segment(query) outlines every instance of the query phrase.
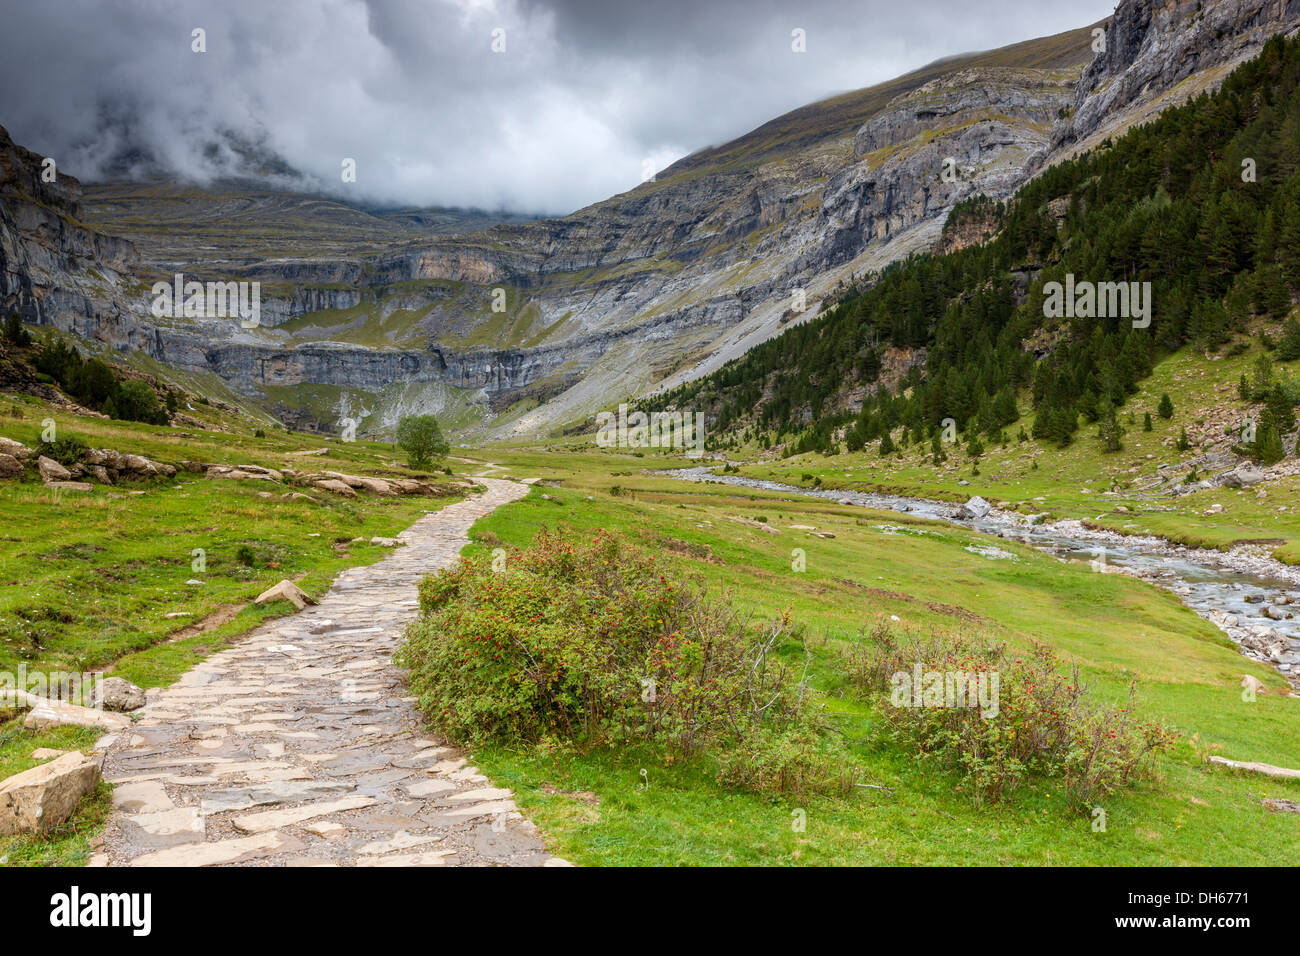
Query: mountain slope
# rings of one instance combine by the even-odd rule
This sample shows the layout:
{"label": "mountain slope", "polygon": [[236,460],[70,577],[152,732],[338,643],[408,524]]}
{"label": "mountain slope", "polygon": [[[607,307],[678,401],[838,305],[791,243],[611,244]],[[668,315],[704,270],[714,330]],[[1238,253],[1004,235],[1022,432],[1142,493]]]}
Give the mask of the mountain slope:
{"label": "mountain slope", "polygon": [[[14,279],[0,293],[31,320],[54,324],[192,374],[213,374],[301,426],[333,430],[343,415],[365,412],[364,430],[386,432],[407,409],[431,409],[453,419],[457,429],[500,435],[539,433],[584,421],[595,412],[662,383],[670,387],[709,371],[753,345],[812,315],[842,284],[932,244],[953,204],[979,193],[1002,198],[1093,130],[1064,133],[1063,121],[1090,113],[1078,105],[1104,93],[1130,52],[1095,66],[1090,27],[993,51],[945,60],[881,86],[838,96],[782,116],[731,143],[695,153],[635,189],[567,216],[435,238],[388,236],[408,224],[361,210],[336,217],[347,229],[334,237],[312,220],[312,208],[287,199],[279,236],[265,216],[245,229],[208,205],[192,238],[175,224],[189,219],[183,196],[91,189],[87,220],[126,233],[145,255],[128,270],[41,278],[42,286],[79,288],[81,298],[30,294]],[[1275,3],[1216,4],[1234,16],[1164,18],[1148,0],[1126,0],[1119,9],[1125,33],[1107,28],[1155,77],[1114,102],[1108,122],[1152,108],[1142,92],[1206,77],[1296,13]],[[251,331],[229,321],[155,320],[148,316],[148,284],[175,263],[205,280],[253,279],[263,283],[263,323]],[[1168,35],[1144,48],[1141,38],[1166,27],[1195,59],[1161,64]],[[1201,42],[1210,22],[1233,32],[1219,53]],[[179,201],[176,215],[158,216],[161,201]],[[260,207],[276,212],[279,200],[261,195]]]}
{"label": "mountain slope", "polygon": [[[852,291],[825,315],[749,352],[743,359],[663,397],[665,401],[711,413],[719,431],[750,424],[779,442],[788,435],[794,451],[857,449],[877,440],[882,458],[899,446],[929,443],[936,467],[946,460],[959,431],[972,460],[982,456],[984,442],[1006,444],[1005,429],[1022,419],[1017,397],[1025,391],[1034,409],[1032,436],[1064,447],[1084,436],[1079,419],[1096,428],[1096,452],[1120,452],[1123,431],[1116,414],[1159,358],[1189,343],[1208,353],[1263,324],[1286,320],[1300,292],[1300,38],[1274,37],[1257,58],[1238,68],[1217,91],[1172,110],[1107,146],[1051,167],[1005,204],[971,203],[953,212],[953,229],[972,216],[991,225],[996,237],[940,256],[922,258],[888,269],[871,287]],[[1257,423],[1256,435],[1242,439],[1236,450],[1270,464],[1294,446],[1299,385],[1260,373],[1242,385],[1240,420]],[[1276,353],[1283,362],[1300,358],[1300,324],[1289,319]]]}

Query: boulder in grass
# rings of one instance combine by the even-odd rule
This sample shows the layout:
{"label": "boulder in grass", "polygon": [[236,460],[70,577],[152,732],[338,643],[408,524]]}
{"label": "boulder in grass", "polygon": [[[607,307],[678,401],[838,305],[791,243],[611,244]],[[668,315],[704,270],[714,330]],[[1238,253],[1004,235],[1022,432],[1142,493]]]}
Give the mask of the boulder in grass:
{"label": "boulder in grass", "polygon": [[1252,462],[1245,462],[1221,476],[1220,481],[1224,486],[1232,488],[1246,488],[1261,482],[1266,477],[1264,471]]}
{"label": "boulder in grass", "polygon": [[30,448],[22,443],[2,436],[0,436],[0,452],[11,456],[21,461],[29,458],[32,453]]}
{"label": "boulder in grass", "polygon": [[322,479],[314,482],[314,487],[350,498],[357,498],[357,492],[347,484],[340,480],[336,479]]}
{"label": "boulder in grass", "polygon": [[21,833],[40,833],[65,822],[75,811],[82,798],[96,786],[100,779],[100,769],[97,761],[79,752],[70,752],[54,760],[0,781],[0,837]]}
{"label": "boulder in grass", "polygon": [[396,496],[398,493],[387,480],[379,478],[369,477],[362,476],[357,479],[357,484],[353,487],[359,487],[382,496]]}
{"label": "boulder in grass", "polygon": [[23,465],[19,459],[10,454],[0,451],[0,478],[22,478],[24,473]]}
{"label": "boulder in grass", "polygon": [[94,487],[92,483],[77,481],[47,481],[43,484],[46,489],[57,490],[92,491]]}
{"label": "boulder in grass", "polygon": [[264,592],[255,599],[255,603],[262,604],[278,600],[286,600],[292,602],[299,610],[318,603],[295,584],[286,579]]}
{"label": "boulder in grass", "polygon": [[1262,681],[1252,675],[1244,675],[1241,681],[1241,686],[1248,691],[1254,694],[1267,694],[1268,692],[1266,687]]}
{"label": "boulder in grass", "polygon": [[122,456],[123,462],[122,469],[134,475],[145,477],[156,477],[159,473],[159,469],[156,463],[143,456],[128,454]]}
{"label": "boulder in grass", "polygon": [[71,473],[61,464],[45,456],[40,456],[37,460],[37,465],[40,476],[44,482],[54,482],[67,481],[71,479]]}

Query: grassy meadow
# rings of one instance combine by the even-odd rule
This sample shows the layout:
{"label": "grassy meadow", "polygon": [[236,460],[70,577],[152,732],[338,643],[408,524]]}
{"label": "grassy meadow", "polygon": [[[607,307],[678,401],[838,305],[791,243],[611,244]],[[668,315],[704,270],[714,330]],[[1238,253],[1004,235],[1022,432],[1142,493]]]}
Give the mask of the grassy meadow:
{"label": "grassy meadow", "polygon": [[[805,625],[818,703],[848,745],[865,781],[890,790],[861,789],[850,799],[822,797],[797,806],[786,800],[719,789],[707,757],[670,767],[649,753],[534,751],[493,746],[476,748],[471,757],[499,785],[511,788],[563,857],[592,865],[895,864],[1247,865],[1287,861],[1300,845],[1296,818],[1264,809],[1264,797],[1298,798],[1300,785],[1227,772],[1203,761],[1210,753],[1293,766],[1299,740],[1293,699],[1275,673],[1242,657],[1227,639],[1165,592],[1124,576],[1095,574],[1085,563],[1068,564],[998,538],[996,545],[1014,557],[995,559],[972,549],[991,540],[976,533],[902,515],[722,486],[697,485],[641,474],[645,469],[687,464],[662,457],[549,448],[491,452],[503,476],[542,478],[528,497],[481,520],[472,533],[478,548],[526,544],[542,526],[565,526],[582,535],[602,528],[621,532],[763,621],[786,611]],[[903,625],[929,625],[992,636],[1018,648],[1042,640],[1077,662],[1095,696],[1119,702],[1136,679],[1141,716],[1164,718],[1183,736],[1151,777],[1104,802],[1106,829],[1100,832],[1045,780],[1017,793],[1014,804],[978,807],[955,787],[957,778],[876,739],[873,709],[845,693],[840,654],[881,616],[897,616]],[[1242,675],[1253,674],[1271,689],[1251,703],[1242,700]],[[795,548],[806,553],[806,571],[792,570]],[[806,830],[792,827],[798,809],[806,812]],[[825,539],[795,525],[835,535]]]}

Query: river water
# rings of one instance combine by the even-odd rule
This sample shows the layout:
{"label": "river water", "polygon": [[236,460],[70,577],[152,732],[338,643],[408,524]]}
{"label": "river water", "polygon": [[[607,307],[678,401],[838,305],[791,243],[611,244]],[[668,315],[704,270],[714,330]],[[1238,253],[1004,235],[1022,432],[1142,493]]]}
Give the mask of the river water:
{"label": "river water", "polygon": [[[1300,687],[1300,570],[1269,557],[1266,548],[1245,546],[1226,552],[1180,546],[1160,537],[1127,535],[1087,528],[1078,519],[1031,524],[1024,514],[993,509],[983,517],[968,517],[960,505],[920,498],[846,490],[811,489],[736,475],[714,473],[711,466],[651,472],[656,475],[694,482],[716,483],[827,500],[934,519],[1025,544],[1064,560],[1089,562],[1098,570],[1133,575],[1174,592],[1188,607],[1223,630],[1247,656],[1275,667],[1295,686]],[[994,559],[1011,554],[993,548],[976,551]],[[1268,607],[1282,620],[1275,620],[1263,614]]]}

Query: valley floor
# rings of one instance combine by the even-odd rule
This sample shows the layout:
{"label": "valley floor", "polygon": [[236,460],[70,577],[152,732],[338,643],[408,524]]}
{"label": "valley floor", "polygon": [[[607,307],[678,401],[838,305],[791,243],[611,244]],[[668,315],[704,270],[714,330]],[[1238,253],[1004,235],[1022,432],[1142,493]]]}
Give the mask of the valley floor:
{"label": "valley floor", "polygon": [[[1287,861],[1300,845],[1298,817],[1264,808],[1265,798],[1297,799],[1297,783],[1227,772],[1204,761],[1210,754],[1294,766],[1300,738],[1290,691],[1273,671],[1243,658],[1227,638],[1168,594],[1142,582],[1060,562],[1022,545],[996,540],[1014,559],[993,560],[978,546],[992,539],[971,531],[884,512],[724,487],[687,485],[643,472],[686,462],[627,454],[492,450],[505,475],[538,475],[542,480],[527,499],[502,509],[474,528],[481,547],[527,543],[542,526],[621,531],[764,620],[787,610],[806,626],[814,683],[827,719],[840,729],[867,781],[890,789],[865,789],[850,799],[819,798],[805,804],[718,789],[705,760],[672,767],[651,755],[602,750],[539,755],[479,747],[471,757],[500,786],[509,787],[566,858],[582,864],[914,864],[1253,865]],[[1021,648],[1042,640],[1079,664],[1086,683],[1101,697],[1121,701],[1132,678],[1138,682],[1140,714],[1170,721],[1183,737],[1152,778],[1104,802],[1105,830],[1067,806],[1058,788],[1045,781],[1017,793],[1013,804],[979,807],[936,767],[874,740],[875,715],[845,694],[838,652],[882,615],[907,624],[985,633]],[[1245,701],[1240,682],[1246,673],[1262,681],[1270,692]],[[806,554],[806,571],[793,570],[795,548]],[[806,830],[791,827],[799,809],[806,812]]]}
{"label": "valley floor", "polygon": [[[448,463],[459,473],[538,481],[524,498],[504,505],[472,526],[471,550],[527,544],[542,527],[564,527],[577,536],[616,530],[760,621],[787,613],[806,630],[790,661],[809,655],[816,704],[869,785],[850,796],[794,800],[722,789],[707,755],[675,764],[648,750],[474,747],[465,755],[494,789],[508,790],[555,855],[583,865],[687,865],[914,864],[1243,865],[1286,863],[1300,850],[1300,816],[1267,808],[1265,800],[1300,801],[1300,783],[1232,772],[1207,761],[1209,755],[1294,767],[1300,746],[1294,699],[1276,672],[1245,659],[1225,636],[1168,593],[1143,582],[1056,560],[1026,546],[920,518],[762,491],[683,483],[648,472],[695,463],[664,455],[618,452],[558,444],[458,452]],[[183,627],[288,576],[320,595],[343,567],[371,563],[386,552],[354,540],[395,533],[451,499],[373,499],[318,505],[261,497],[262,481],[197,481],[57,495],[29,483],[0,482],[0,509],[5,515],[0,601],[6,628],[3,667],[104,667],[148,687],[163,687],[279,611],[247,607],[208,632],[184,636]],[[841,656],[880,619],[1005,640],[1013,649],[1044,641],[1076,663],[1095,696],[1120,702],[1136,679],[1140,715],[1170,722],[1182,737],[1150,776],[1103,802],[1104,822],[1070,807],[1059,787],[1043,779],[1020,789],[1011,803],[977,806],[954,776],[880,738],[878,714],[847,691]],[[5,840],[0,853],[9,864],[83,863],[94,853],[113,798],[103,786],[72,821],[48,840]],[[185,441],[209,443],[184,457],[271,463],[321,442],[301,436],[203,433]],[[97,446],[122,445],[161,458],[178,458],[175,431],[60,415],[60,425]],[[33,734],[12,721],[0,727],[0,777],[31,767],[36,747],[90,748],[99,734],[69,729]],[[393,464],[387,447],[360,443],[328,450],[335,467],[382,468]],[[213,541],[205,586],[189,585],[191,549]],[[956,496],[978,491],[997,498],[999,485],[957,486],[955,475],[924,490]],[[800,484],[808,463],[748,465]],[[27,441],[45,411],[30,403],[12,436]],[[854,462],[820,459],[824,484],[857,471]],[[1257,507],[1265,520],[1290,539],[1290,514]],[[1007,474],[1008,500],[1033,499],[1033,490]],[[1248,700],[1240,685],[1247,674],[1268,690]],[[1074,492],[1059,491],[1051,507],[1061,514]],[[234,559],[240,544],[254,552],[251,567]],[[274,760],[271,750],[253,750],[252,759]]]}

